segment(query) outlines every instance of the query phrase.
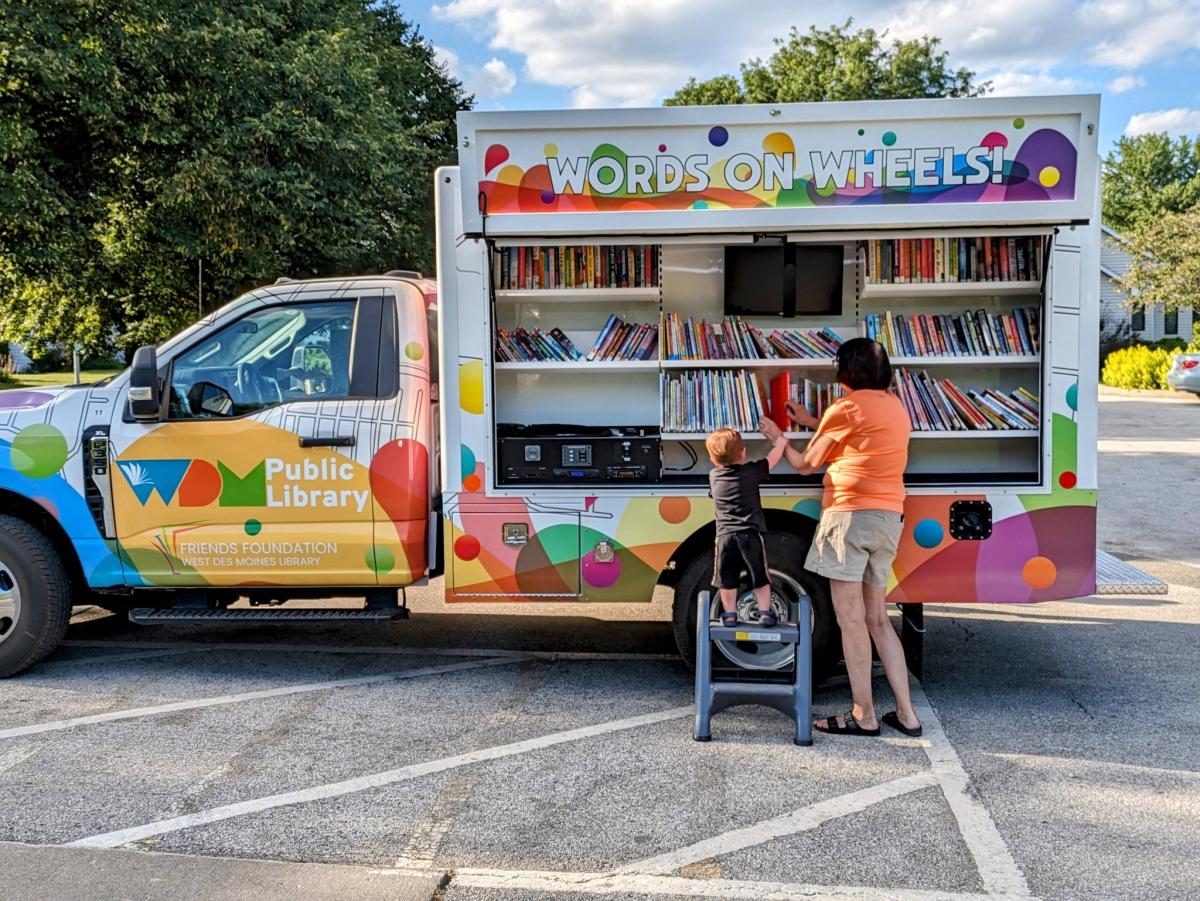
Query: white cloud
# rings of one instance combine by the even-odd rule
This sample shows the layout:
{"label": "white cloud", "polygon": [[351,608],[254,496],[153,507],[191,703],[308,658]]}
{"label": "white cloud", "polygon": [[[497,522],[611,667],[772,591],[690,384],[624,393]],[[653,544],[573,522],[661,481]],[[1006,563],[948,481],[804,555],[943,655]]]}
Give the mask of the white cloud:
{"label": "white cloud", "polygon": [[887,30],[889,38],[904,39],[930,34],[939,36],[953,66],[965,66],[995,80],[999,93],[1063,92],[1088,86],[1060,71],[1063,65],[1091,64],[1129,70],[1200,46],[1200,0],[946,0],[849,0],[836,7],[807,0],[609,0],[599,5],[593,0],[445,0],[432,8],[435,16],[475,33],[484,32],[492,49],[522,57],[524,80],[564,88],[577,106],[655,105],[693,76],[702,79],[721,73],[737,73],[739,63],[749,58],[770,56],[774,38],[785,37],[791,24],[805,32],[811,23],[823,28],[853,16],[856,26]]}
{"label": "white cloud", "polygon": [[458,55],[453,51],[447,48],[441,47],[436,45],[432,45],[435,58],[443,67],[450,76],[458,79],[460,71],[460,65]]}
{"label": "white cloud", "polygon": [[990,73],[983,78],[992,82],[994,96],[1030,96],[1068,93],[1080,90],[1080,83],[1077,79],[1057,76],[1045,71],[1026,72],[1009,70]]}
{"label": "white cloud", "polygon": [[517,82],[517,77],[506,63],[498,57],[494,57],[470,75],[465,81],[465,89],[467,93],[475,95],[479,99],[493,99],[511,93]]}
{"label": "white cloud", "polygon": [[1107,86],[1108,91],[1113,94],[1120,94],[1137,88],[1144,87],[1146,83],[1145,79],[1140,76],[1128,74],[1115,77]]}
{"label": "white cloud", "polygon": [[1164,131],[1174,135],[1200,133],[1200,109],[1174,108],[1136,114],[1131,117],[1125,129],[1125,135],[1135,136],[1147,133]]}

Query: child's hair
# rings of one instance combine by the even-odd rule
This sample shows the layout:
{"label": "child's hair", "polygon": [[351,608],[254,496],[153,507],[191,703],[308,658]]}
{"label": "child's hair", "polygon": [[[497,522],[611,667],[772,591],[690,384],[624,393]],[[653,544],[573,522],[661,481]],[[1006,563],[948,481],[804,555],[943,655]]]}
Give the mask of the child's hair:
{"label": "child's hair", "polygon": [[706,449],[710,457],[719,464],[728,465],[738,462],[744,450],[744,445],[740,432],[727,428],[722,428],[714,431],[708,436],[705,442]]}
{"label": "child's hair", "polygon": [[887,390],[892,383],[892,369],[887,352],[882,344],[869,338],[859,337],[846,341],[837,350],[837,381],[854,390],[868,389]]}

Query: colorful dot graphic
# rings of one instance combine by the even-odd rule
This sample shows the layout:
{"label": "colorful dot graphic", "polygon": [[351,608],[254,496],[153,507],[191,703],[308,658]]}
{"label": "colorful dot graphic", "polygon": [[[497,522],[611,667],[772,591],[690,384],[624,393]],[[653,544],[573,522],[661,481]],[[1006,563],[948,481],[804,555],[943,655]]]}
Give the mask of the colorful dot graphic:
{"label": "colorful dot graphic", "polygon": [[882,142],[885,146],[891,146],[896,143],[897,137],[895,133],[891,131],[883,133]]}
{"label": "colorful dot graphic", "polygon": [[1017,129],[1021,129],[1025,126],[1025,121],[1022,117],[1018,117],[1013,120],[1013,127]]}
{"label": "colorful dot graphic", "polygon": [[819,520],[821,512],[821,501],[815,498],[806,498],[796,503],[793,508],[794,511],[815,520]]}
{"label": "colorful dot graphic", "polygon": [[924,519],[916,524],[913,534],[914,539],[919,546],[929,549],[936,547],[941,543],[944,537],[944,531],[942,525],[935,519]]}
{"label": "colorful dot graphic", "polygon": [[1068,490],[1074,488],[1077,483],[1077,477],[1075,473],[1071,471],[1064,471],[1060,476],[1058,481],[1061,487]]}
{"label": "colorful dot graphic", "polygon": [[863,136],[865,133],[865,129],[861,128],[860,127],[857,131],[858,136]]}
{"label": "colorful dot graphic", "polygon": [[582,575],[585,582],[592,587],[599,589],[609,588],[619,580],[621,573],[621,563],[619,555],[614,557],[611,563],[601,563],[596,560],[594,551],[589,551],[582,560]]}
{"label": "colorful dot graphic", "polygon": [[1066,392],[1066,402],[1069,408],[1073,411],[1078,411],[1078,382],[1070,386]]}
{"label": "colorful dot graphic", "polygon": [[460,536],[455,540],[454,547],[454,552],[459,559],[466,561],[474,560],[481,553],[481,545],[477,538],[473,536],[464,534]]}
{"label": "colorful dot graphic", "polygon": [[692,209],[708,209],[708,203],[703,200],[696,200],[692,205]]}
{"label": "colorful dot graphic", "polygon": [[64,465],[68,456],[68,446],[63,433],[50,424],[33,424],[25,428],[16,435],[12,442],[11,451],[12,466],[19,473],[31,479],[44,479],[56,474]]}
{"label": "colorful dot graphic", "polygon": [[672,524],[679,524],[686,520],[691,511],[691,501],[685,497],[664,497],[659,501],[658,508],[660,517],[666,522]]}
{"label": "colorful dot graphic", "polygon": [[540,198],[544,204],[552,204],[554,201],[556,196],[553,190],[547,188],[542,190],[540,194]]}
{"label": "colorful dot graphic", "polygon": [[558,155],[558,146],[554,143],[546,143],[543,149],[545,157],[554,157]]}
{"label": "colorful dot graphic", "polygon": [[463,486],[465,491],[470,492],[478,492],[481,487],[481,481],[478,475],[472,474],[467,476],[463,480]]}
{"label": "colorful dot graphic", "polygon": [[405,349],[405,354],[410,360],[417,361],[421,360],[424,356],[424,349],[420,343],[415,341],[411,341],[406,344]]}
{"label": "colorful dot graphic", "polygon": [[395,558],[393,553],[386,548],[374,546],[366,552],[365,559],[367,567],[378,574],[385,574],[391,571],[395,566]]}
{"label": "colorful dot graphic", "polygon": [[713,146],[719,147],[726,144],[729,136],[727,129],[723,126],[713,126],[708,133],[708,139]]}
{"label": "colorful dot graphic", "polygon": [[660,143],[658,146],[658,151],[661,153],[666,151],[667,149],[667,145]]}
{"label": "colorful dot graphic", "polygon": [[1038,177],[1040,184],[1044,187],[1051,188],[1057,185],[1060,180],[1061,175],[1057,167],[1051,166],[1045,166],[1039,173]]}
{"label": "colorful dot graphic", "polygon": [[482,414],[484,410],[483,365],[481,360],[472,360],[459,365],[459,398],[460,406],[465,412],[475,414]]}
{"label": "colorful dot graphic", "polygon": [[1026,562],[1022,571],[1022,576],[1025,582],[1031,587],[1039,590],[1049,588],[1057,578],[1057,571],[1053,562],[1044,556],[1035,556]]}
{"label": "colorful dot graphic", "polygon": [[463,444],[460,448],[460,455],[461,475],[464,479],[473,474],[476,467],[476,457],[471,448]]}
{"label": "colorful dot graphic", "polygon": [[244,528],[245,534],[252,537],[260,534],[262,527],[261,522],[256,519],[250,518],[244,524]]}

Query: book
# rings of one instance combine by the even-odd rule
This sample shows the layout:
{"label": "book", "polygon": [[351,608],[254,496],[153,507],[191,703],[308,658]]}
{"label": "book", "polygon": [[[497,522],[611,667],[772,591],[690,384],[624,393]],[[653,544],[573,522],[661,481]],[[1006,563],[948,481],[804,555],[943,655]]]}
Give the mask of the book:
{"label": "book", "polygon": [[913,431],[1012,430],[1036,430],[1041,422],[1038,398],[1023,387],[1006,393],[994,388],[962,389],[948,379],[938,380],[923,370],[915,371],[900,366],[894,372],[892,389],[908,412]]}

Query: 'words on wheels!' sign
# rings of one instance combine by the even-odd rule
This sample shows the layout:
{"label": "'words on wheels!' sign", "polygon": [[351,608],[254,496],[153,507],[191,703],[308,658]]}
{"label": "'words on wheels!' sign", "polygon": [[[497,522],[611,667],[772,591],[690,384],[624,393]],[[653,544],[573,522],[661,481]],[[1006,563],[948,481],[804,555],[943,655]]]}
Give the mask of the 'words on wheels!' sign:
{"label": "'words on wheels!' sign", "polygon": [[1099,97],[1090,96],[940,100],[517,113],[463,113],[459,115],[460,158],[466,233],[495,235],[577,234],[855,227],[1086,221],[1093,215]]}

